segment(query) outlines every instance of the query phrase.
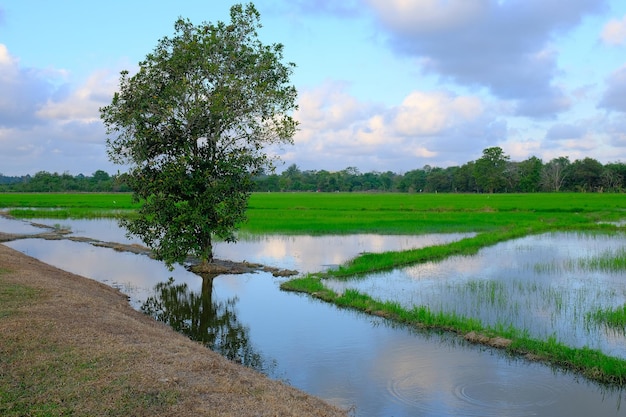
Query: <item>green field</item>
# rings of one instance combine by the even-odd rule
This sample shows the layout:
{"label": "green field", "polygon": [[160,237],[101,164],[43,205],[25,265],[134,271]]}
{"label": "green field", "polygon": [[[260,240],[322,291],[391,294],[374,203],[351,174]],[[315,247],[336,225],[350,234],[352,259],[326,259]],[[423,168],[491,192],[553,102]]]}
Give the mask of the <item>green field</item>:
{"label": "green field", "polygon": [[[250,198],[247,223],[241,225],[242,230],[254,233],[329,234],[366,233],[397,234],[418,234],[436,232],[492,231],[504,228],[576,228],[595,227],[598,221],[618,221],[626,217],[626,196],[619,194],[573,193],[569,194],[483,194],[317,193],[256,193]],[[19,218],[38,217],[73,218],[108,217],[131,213],[140,205],[132,202],[131,195],[122,193],[2,193],[0,197],[0,208]]]}
{"label": "green field", "polygon": [[[383,270],[418,262],[441,259],[454,254],[470,254],[485,246],[530,234],[559,230],[588,230],[592,229],[617,230],[616,222],[626,219],[626,197],[622,194],[580,193],[512,194],[445,194],[353,193],[255,193],[251,197],[247,214],[249,220],[240,226],[243,232],[259,234],[308,234],[312,235],[369,233],[388,234],[414,234],[464,232],[476,232],[476,236],[446,245],[410,251],[362,255],[332,273],[342,276],[348,276]],[[84,218],[130,216],[139,205],[133,202],[130,194],[118,193],[31,193],[0,193],[0,209],[18,218]]]}
{"label": "green field", "polygon": [[[335,270],[308,275],[285,282],[281,287],[286,290],[304,292],[337,305],[383,316],[396,321],[416,326],[448,330],[464,335],[479,334],[478,339],[488,341],[502,338],[509,341],[505,348],[512,353],[532,356],[562,368],[574,370],[592,379],[618,385],[626,385],[626,361],[608,356],[595,350],[570,348],[553,339],[539,340],[529,338],[523,330],[503,326],[489,327],[472,318],[431,312],[427,306],[417,306],[409,311],[392,302],[383,302],[351,290],[339,295],[324,286],[324,278],[351,277],[422,262],[440,260],[452,255],[470,255],[484,247],[526,235],[555,231],[590,230],[612,233],[623,230],[619,222],[626,220],[626,196],[618,194],[577,193],[573,194],[421,194],[311,193],[256,193],[250,199],[247,222],[241,225],[242,232],[264,234],[352,234],[356,233],[413,234],[456,232],[475,232],[473,236],[452,243],[407,251],[360,255]],[[131,215],[136,207],[129,194],[0,194],[0,209],[18,217],[66,217],[81,218]],[[598,262],[626,271],[625,257],[617,252],[589,262]],[[617,321],[617,325],[626,327],[624,313],[598,312],[596,320]]]}

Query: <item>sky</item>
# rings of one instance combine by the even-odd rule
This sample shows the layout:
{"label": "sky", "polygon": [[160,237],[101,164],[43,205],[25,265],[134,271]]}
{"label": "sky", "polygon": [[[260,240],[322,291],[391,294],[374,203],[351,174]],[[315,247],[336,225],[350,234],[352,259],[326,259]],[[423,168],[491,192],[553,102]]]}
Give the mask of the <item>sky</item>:
{"label": "sky", "polygon": [[[291,79],[298,92],[298,110],[293,114],[300,124],[292,145],[267,150],[281,158],[278,173],[294,163],[300,169],[338,171],[351,167],[363,173],[392,171],[400,174],[427,166],[436,167],[459,166],[482,157],[483,149],[498,146],[515,162],[535,156],[546,162],[565,155],[572,161],[589,157],[604,163],[626,161],[626,0],[255,0],[263,26],[258,35],[265,44],[283,43],[285,61],[297,64]],[[161,37],[174,35],[174,22],[181,16],[195,23],[229,21],[229,8],[237,2],[218,0],[165,1],[115,0],[92,2],[81,0],[0,0],[0,175],[32,175],[40,171],[90,175],[96,171],[125,172],[125,167],[110,163],[106,153],[106,134],[98,109],[111,103],[122,69],[134,73],[147,54],[153,51]]]}

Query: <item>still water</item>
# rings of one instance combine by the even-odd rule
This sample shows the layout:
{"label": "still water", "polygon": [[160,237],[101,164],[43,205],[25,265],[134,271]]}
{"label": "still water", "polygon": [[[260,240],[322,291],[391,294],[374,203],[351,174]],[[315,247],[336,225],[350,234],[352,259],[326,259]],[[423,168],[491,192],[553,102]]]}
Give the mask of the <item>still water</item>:
{"label": "still water", "polygon": [[[346,408],[351,407],[355,416],[607,416],[626,415],[620,406],[623,394],[542,365],[508,357],[496,350],[468,345],[463,341],[447,334],[423,333],[387,322],[383,319],[337,308],[304,295],[283,292],[278,289],[282,280],[267,273],[221,276],[213,280],[212,285],[181,267],[170,272],[160,263],[145,256],[123,253],[78,242],[25,239],[7,243],[11,247],[56,266],[116,286],[126,293],[135,307],[148,305],[156,316],[166,303],[168,290],[176,289],[177,296],[208,314],[171,320],[172,324],[185,330],[204,328],[203,317],[212,316],[235,327],[239,338],[237,343],[228,340],[223,329],[217,328],[211,337],[201,341],[237,361],[248,364],[309,393]],[[461,238],[461,235],[425,236],[421,237],[360,235],[339,237],[266,236],[254,239],[246,237],[235,245],[217,244],[215,257],[263,263],[274,267],[311,271],[332,267],[362,252],[371,252],[429,245]],[[75,234],[107,241],[126,241],[114,221],[64,221]],[[154,291],[158,283],[162,291]]]}
{"label": "still water", "polygon": [[626,235],[622,233],[613,234],[571,233],[550,233],[517,239],[482,249],[474,256],[455,256],[440,262],[430,262],[348,281],[329,280],[326,285],[339,293],[348,288],[356,289],[378,299],[398,301],[407,308],[423,305],[434,311],[453,312],[461,316],[478,318],[486,325],[513,326],[527,331],[530,336],[543,339],[554,336],[560,341],[572,346],[597,348],[610,355],[626,358],[626,335],[624,329],[614,329],[589,321],[588,314],[601,309],[621,307],[626,304],[626,278],[623,271],[614,271],[593,261],[613,256],[624,257],[626,245]]}

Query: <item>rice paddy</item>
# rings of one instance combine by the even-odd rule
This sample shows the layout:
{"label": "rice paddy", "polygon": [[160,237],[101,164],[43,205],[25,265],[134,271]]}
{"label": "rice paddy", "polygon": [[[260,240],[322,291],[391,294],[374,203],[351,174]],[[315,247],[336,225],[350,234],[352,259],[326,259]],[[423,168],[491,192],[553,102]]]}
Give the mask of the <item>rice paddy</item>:
{"label": "rice paddy", "polygon": [[[381,302],[398,303],[394,310],[414,311],[427,308],[432,314],[477,320],[482,331],[505,337],[512,334],[515,338],[556,343],[570,349],[592,349],[604,355],[622,360],[626,359],[626,284],[623,259],[626,245],[626,234],[620,233],[600,234],[596,233],[559,232],[528,236],[481,249],[475,256],[454,256],[441,261],[423,263],[387,272],[349,278],[334,278],[331,274],[321,281],[326,288],[326,297],[333,298],[356,293]],[[464,326],[453,329],[462,333],[468,332]],[[430,325],[430,320],[420,324]]]}
{"label": "rice paddy", "polygon": [[[623,331],[626,312],[626,284],[623,279],[626,262],[625,235],[623,231],[623,196],[615,194],[537,194],[530,197],[523,195],[458,195],[282,194],[253,194],[248,212],[249,221],[241,226],[243,232],[252,234],[275,233],[314,235],[368,233],[390,234],[473,233],[461,240],[422,248],[381,253],[364,253],[331,270],[314,273],[283,283],[283,289],[307,292],[335,304],[387,317],[400,322],[448,330],[464,334],[471,332],[510,339],[509,350],[534,355],[554,364],[578,370],[594,379],[622,384],[626,377],[626,339]],[[68,203],[84,213],[115,209],[110,202],[95,202],[91,207],[82,201],[68,199]],[[53,200],[33,206],[22,198],[14,207],[56,207]],[[23,216],[27,213],[12,210],[11,214]],[[4,205],[4,195],[0,195],[0,207]],[[42,211],[35,210],[36,217],[42,217]],[[123,209],[133,209],[124,202]]]}

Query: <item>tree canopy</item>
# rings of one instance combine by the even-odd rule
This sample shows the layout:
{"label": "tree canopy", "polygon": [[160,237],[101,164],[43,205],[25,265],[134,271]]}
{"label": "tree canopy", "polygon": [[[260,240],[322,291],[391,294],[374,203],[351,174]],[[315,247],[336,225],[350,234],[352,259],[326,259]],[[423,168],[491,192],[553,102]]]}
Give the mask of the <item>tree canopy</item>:
{"label": "tree canopy", "polygon": [[205,262],[213,261],[212,241],[214,237],[234,242],[237,225],[244,221],[249,196],[253,188],[253,176],[273,170],[273,160],[266,152],[267,145],[285,143],[290,144],[298,123],[291,117],[297,94],[289,80],[295,64],[283,62],[283,44],[264,45],[259,39],[257,31],[261,26],[259,13],[251,2],[247,6],[235,5],[230,8],[230,23],[219,22],[196,25],[181,17],[176,21],[174,35],[160,40],[154,50],[140,63],[138,72],[132,76],[126,71],[121,72],[119,91],[114,96],[111,104],[99,110],[107,130],[107,151],[111,161],[128,166],[127,183],[133,191],[135,198],[143,203],[137,217],[121,221],[129,233],[140,237],[155,253],[156,257],[171,265],[193,255]]}
{"label": "tree canopy", "polygon": [[483,156],[475,162],[474,171],[474,176],[477,184],[489,193],[492,193],[505,187],[506,181],[504,174],[507,167],[507,162],[510,158],[506,155],[500,147],[491,147],[483,150]]}

